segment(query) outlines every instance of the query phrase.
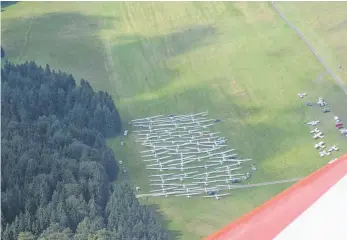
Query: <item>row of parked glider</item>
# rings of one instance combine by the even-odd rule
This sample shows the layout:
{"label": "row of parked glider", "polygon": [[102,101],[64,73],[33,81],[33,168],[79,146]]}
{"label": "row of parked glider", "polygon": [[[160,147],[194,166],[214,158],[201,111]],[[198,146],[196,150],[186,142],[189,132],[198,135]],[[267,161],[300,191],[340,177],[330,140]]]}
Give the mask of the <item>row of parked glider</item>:
{"label": "row of parked glider", "polygon": [[252,160],[239,158],[234,149],[229,149],[227,145],[227,139],[219,135],[221,132],[211,132],[206,129],[221,121],[218,119],[209,119],[207,111],[202,113],[182,115],[161,115],[145,118],[132,120],[129,124],[138,130],[133,130],[137,135],[136,141],[146,149],[140,152],[142,159],[145,163],[149,174],[150,187],[154,188],[150,191],[155,196],[185,196],[189,198],[195,195],[204,195],[208,198],[212,197],[218,199],[222,196],[228,195],[231,193],[221,193],[222,190],[232,189],[232,184],[241,182],[250,178],[252,174],[250,170],[256,171],[255,165],[248,165],[252,168],[245,172],[241,172],[245,163]]}

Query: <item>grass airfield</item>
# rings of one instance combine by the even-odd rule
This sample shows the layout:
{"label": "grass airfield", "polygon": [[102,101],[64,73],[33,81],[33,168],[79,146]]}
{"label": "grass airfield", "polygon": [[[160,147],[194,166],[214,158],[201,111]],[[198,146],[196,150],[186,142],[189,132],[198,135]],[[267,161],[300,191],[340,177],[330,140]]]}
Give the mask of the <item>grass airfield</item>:
{"label": "grass airfield", "polygon": [[[229,147],[237,149],[237,153],[245,158],[252,158],[258,169],[249,183],[265,182],[305,176],[347,150],[346,137],[340,136],[334,126],[333,116],[338,115],[347,124],[347,98],[302,41],[273,10],[270,3],[252,2],[215,2],[211,3],[183,2],[164,3],[156,2],[127,3],[113,2],[21,2],[5,8],[1,15],[1,38],[7,58],[15,62],[34,60],[40,64],[49,64],[51,68],[64,70],[74,75],[75,79],[83,78],[89,81],[96,90],[106,90],[113,96],[124,123],[124,129],[128,128],[127,122],[132,119],[161,114],[184,114],[207,111],[210,117],[224,120],[213,126],[211,131],[217,131],[227,138]],[[173,231],[173,236],[179,239],[199,239],[217,230],[291,185],[291,183],[256,188],[234,190],[232,195],[219,200],[196,197],[189,199],[176,197],[139,199],[157,210],[164,224]],[[141,186],[143,194],[149,190],[146,171],[139,155],[142,148],[136,144],[134,134],[122,139],[110,139],[109,144],[115,152],[117,160],[122,160],[128,168],[128,179],[136,186]],[[315,142],[309,134],[309,128],[303,121],[321,119],[320,129],[325,133],[324,142],[338,145],[340,151],[322,159],[313,147]],[[305,27],[305,21],[301,22],[300,18],[315,19],[312,15],[297,12],[297,3],[277,3],[280,7],[313,44],[322,41]],[[323,115],[318,107],[305,107],[305,101],[315,101],[320,96],[327,100],[332,112]],[[327,54],[330,46],[344,45],[335,38],[325,45],[316,48]],[[331,53],[330,65],[337,66],[337,62],[345,62],[336,50]],[[298,99],[297,92],[308,92],[307,99]],[[328,3],[319,3],[320,8],[338,8]],[[305,3],[308,10],[316,3]],[[120,145],[121,140],[125,141],[125,146]],[[315,32],[321,29],[316,25]]]}

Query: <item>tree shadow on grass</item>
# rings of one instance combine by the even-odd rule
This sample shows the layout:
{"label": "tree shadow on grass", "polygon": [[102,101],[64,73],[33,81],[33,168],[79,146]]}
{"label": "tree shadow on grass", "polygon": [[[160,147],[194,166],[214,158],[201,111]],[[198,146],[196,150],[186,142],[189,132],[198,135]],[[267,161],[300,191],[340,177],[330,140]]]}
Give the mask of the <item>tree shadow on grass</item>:
{"label": "tree shadow on grass", "polygon": [[160,209],[160,206],[156,204],[147,204],[149,205],[145,205],[152,211],[156,213],[157,220],[160,222],[163,227],[163,228],[167,230],[169,236],[168,237],[169,240],[180,240],[182,235],[180,231],[173,230],[169,230],[169,223],[172,221],[170,221],[165,217]]}
{"label": "tree shadow on grass", "polygon": [[4,12],[6,9],[8,7],[16,4],[20,2],[18,1],[8,1],[4,2],[6,1],[1,1],[1,12]]}

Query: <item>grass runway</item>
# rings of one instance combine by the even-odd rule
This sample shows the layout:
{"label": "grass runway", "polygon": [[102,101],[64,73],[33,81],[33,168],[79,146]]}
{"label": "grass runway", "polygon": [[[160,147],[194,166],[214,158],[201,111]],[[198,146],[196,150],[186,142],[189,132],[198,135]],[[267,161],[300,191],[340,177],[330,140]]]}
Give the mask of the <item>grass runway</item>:
{"label": "grass runway", "polygon": [[[93,88],[107,90],[113,97],[120,112],[125,128],[129,120],[153,115],[174,113],[179,114],[208,111],[210,115],[223,120],[220,124],[212,127],[211,131],[222,132],[227,139],[229,147],[237,149],[239,154],[253,159],[258,168],[249,183],[267,182],[304,176],[347,150],[346,138],[340,137],[334,126],[333,119],[334,113],[347,123],[347,99],[302,41],[273,10],[270,3],[252,2],[177,2],[173,3],[147,2],[94,2],[21,2],[5,8],[1,15],[1,38],[8,59],[17,62],[30,60],[69,72],[77,79],[83,78],[91,82]],[[163,222],[170,228],[177,239],[199,239],[217,230],[291,185],[292,182],[255,188],[238,189],[232,192],[232,196],[216,201],[212,199],[157,198],[139,199],[157,210]],[[109,144],[115,152],[117,160],[122,160],[129,169],[129,180],[136,186],[140,186],[145,193],[148,188],[147,173],[139,155],[139,147],[131,133],[126,139],[109,139]],[[340,56],[338,51],[329,53],[330,46],[343,46],[336,35],[325,45],[317,35],[333,36],[319,31],[319,24],[313,32],[299,19],[316,19],[303,11],[298,13],[296,3],[277,3],[284,12],[318,49],[329,64],[334,65],[341,61],[333,60]],[[321,129],[326,135],[325,142],[339,145],[341,151],[328,158],[320,158],[317,151],[313,148],[314,142],[304,121],[321,119]],[[320,96],[326,99],[332,111],[324,116],[318,108],[309,108],[305,106],[306,99],[298,99],[297,92],[308,92],[307,101],[314,101]],[[323,8],[338,8],[330,3],[319,3],[319,13],[324,14]],[[322,19],[328,22],[336,21],[331,17]],[[307,11],[312,3],[305,3]],[[125,146],[120,146],[120,141],[125,141]]]}

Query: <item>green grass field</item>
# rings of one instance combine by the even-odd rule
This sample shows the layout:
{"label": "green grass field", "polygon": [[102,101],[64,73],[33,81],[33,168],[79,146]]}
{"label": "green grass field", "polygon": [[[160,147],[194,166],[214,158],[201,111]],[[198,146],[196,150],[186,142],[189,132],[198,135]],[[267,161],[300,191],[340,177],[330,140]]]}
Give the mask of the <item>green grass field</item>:
{"label": "green grass field", "polygon": [[[347,87],[347,46],[343,40],[347,38],[347,6],[346,2],[332,2],[328,3],[320,2],[315,3],[313,8],[313,3],[305,2],[289,3],[291,2],[278,2],[277,4],[291,22],[299,28],[300,30],[324,59],[332,70],[339,76]],[[343,69],[338,69],[338,65],[342,65]]]}
{"label": "green grass field", "polygon": [[[112,95],[121,114],[125,129],[130,119],[160,114],[183,114],[193,112],[209,111],[211,117],[219,118],[224,121],[212,128],[227,137],[229,146],[236,149],[241,156],[254,159],[258,169],[251,182],[264,182],[305,176],[347,150],[346,140],[335,129],[333,119],[334,113],[347,121],[347,98],[328,75],[318,78],[325,70],[302,41],[273,10],[270,3],[222,2],[205,3],[187,2],[164,3],[156,2],[141,3],[129,2],[125,3],[107,2],[89,3],[57,2],[22,2],[5,8],[1,16],[1,38],[8,59],[17,62],[30,60],[72,73],[76,79],[83,78],[91,82],[93,88],[106,90]],[[140,199],[156,209],[164,224],[171,229],[176,238],[190,240],[199,239],[213,232],[287,188],[290,183],[249,189],[234,190],[233,196],[217,201],[210,199],[160,198]],[[110,139],[109,142],[118,160],[122,160],[129,169],[129,178],[135,186],[140,186],[145,193],[148,189],[147,174],[139,157],[140,147],[134,143],[135,137],[131,135],[124,139],[126,146],[120,146],[121,139]],[[325,142],[339,145],[341,151],[328,158],[320,158],[313,146],[314,142],[304,121],[317,119],[322,121],[321,129],[326,133]],[[308,92],[308,101],[315,101],[320,95],[330,103],[331,113],[323,115],[318,108],[309,108],[304,105],[306,100],[298,99],[297,92]],[[337,66],[337,62],[347,61],[337,51],[329,53],[329,45],[319,45],[318,35],[312,34],[307,38],[315,40],[325,54],[332,54],[329,64]],[[303,14],[295,13],[296,3],[280,3],[280,8],[298,23]],[[344,44],[335,37],[330,43],[336,47]],[[326,8],[330,8],[330,3],[325,3]],[[320,2],[320,9],[324,8]]]}

